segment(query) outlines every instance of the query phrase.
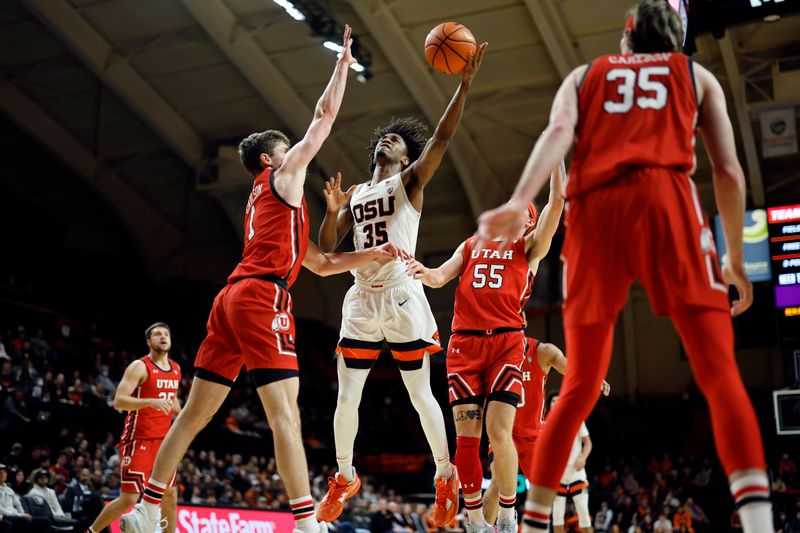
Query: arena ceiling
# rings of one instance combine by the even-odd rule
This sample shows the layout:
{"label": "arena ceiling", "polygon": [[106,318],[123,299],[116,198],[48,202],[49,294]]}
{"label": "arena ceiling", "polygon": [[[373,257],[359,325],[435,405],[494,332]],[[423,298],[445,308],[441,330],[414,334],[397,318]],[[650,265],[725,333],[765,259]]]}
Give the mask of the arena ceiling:
{"label": "arena ceiling", "polygon": [[[230,254],[241,232],[242,209],[251,178],[239,168],[232,148],[247,133],[272,127],[286,131],[295,140],[304,134],[316,101],[330,77],[335,57],[303,22],[294,20],[272,0],[0,0],[0,108],[17,126],[55,154],[69,169],[92,185],[130,233],[154,278],[191,277],[221,281],[231,260],[220,261],[220,254]],[[625,12],[633,0],[596,0],[551,0],[330,0],[318,2],[340,23],[349,23],[372,58],[371,79],[363,84],[352,74],[337,123],[310,173],[307,190],[315,224],[322,218],[322,178],[341,169],[347,184],[367,179],[367,145],[373,129],[393,117],[415,115],[435,126],[459,79],[433,72],[424,61],[422,44],[430,27],[450,19],[468,26],[480,41],[490,42],[483,65],[471,89],[462,126],[440,171],[427,191],[418,255],[450,251],[473,230],[476,214],[508,197],[537,135],[544,129],[554,93],[566,72],[597,55],[617,50]],[[800,198],[798,156],[761,160],[758,110],[780,105],[797,105],[800,92],[800,17],[785,16],[775,23],[753,22],[731,28],[720,41],[706,34],[698,38],[696,59],[713,71],[725,85],[753,205]],[[709,164],[701,153],[697,177],[707,207],[713,211]]]}

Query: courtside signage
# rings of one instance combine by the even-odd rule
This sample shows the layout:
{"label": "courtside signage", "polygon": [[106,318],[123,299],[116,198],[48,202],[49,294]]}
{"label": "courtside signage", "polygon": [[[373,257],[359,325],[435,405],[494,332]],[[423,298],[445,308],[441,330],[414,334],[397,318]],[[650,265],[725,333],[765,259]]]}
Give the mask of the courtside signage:
{"label": "courtside signage", "polygon": [[[744,242],[744,266],[748,277],[752,282],[771,281],[769,238],[768,225],[767,220],[768,216],[766,211],[762,209],[745,211],[743,238]],[[714,219],[718,254],[723,265],[727,261],[726,256],[727,252],[722,225],[720,217],[716,215]]]}
{"label": "courtside signage", "polygon": [[772,277],[775,289],[776,306],[788,317],[794,317],[800,315],[797,311],[800,306],[800,204],[771,207],[767,209],[767,215],[769,231],[769,249],[772,271]]}
{"label": "courtside signage", "polygon": [[[235,508],[221,508],[178,505],[177,510],[177,518],[176,533],[291,533],[294,528],[294,522],[293,515],[289,512],[277,512]],[[111,533],[121,533],[119,526],[119,519],[110,525]],[[156,533],[162,533],[157,525]]]}

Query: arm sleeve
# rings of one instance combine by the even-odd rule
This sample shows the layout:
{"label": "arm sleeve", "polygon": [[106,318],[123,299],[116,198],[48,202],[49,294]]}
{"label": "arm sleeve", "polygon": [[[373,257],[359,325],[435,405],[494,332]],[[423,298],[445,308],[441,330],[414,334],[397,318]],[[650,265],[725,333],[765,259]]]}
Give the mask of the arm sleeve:
{"label": "arm sleeve", "polygon": [[578,432],[578,438],[587,437],[589,436],[589,432],[585,423],[586,422],[582,423]]}

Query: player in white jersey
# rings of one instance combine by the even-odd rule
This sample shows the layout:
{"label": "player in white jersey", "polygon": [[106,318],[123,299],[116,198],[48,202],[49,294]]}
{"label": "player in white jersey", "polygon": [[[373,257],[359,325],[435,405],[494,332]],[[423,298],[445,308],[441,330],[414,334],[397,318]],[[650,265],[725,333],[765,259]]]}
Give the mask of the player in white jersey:
{"label": "player in white jersey", "polygon": [[[579,527],[583,533],[591,532],[591,516],[589,512],[589,496],[588,491],[589,485],[585,466],[592,449],[592,444],[586,424],[583,421],[573,442],[568,461],[560,482],[560,487],[557,492],[553,505],[552,518],[554,533],[565,533],[565,514],[567,497],[571,497],[577,513]],[[553,395],[550,404],[551,411],[556,402],[557,395]]]}
{"label": "player in white jersey", "polygon": [[[433,520],[440,527],[451,521],[458,508],[458,477],[449,455],[443,415],[430,387],[430,355],[441,351],[436,324],[420,282],[408,277],[404,263],[399,261],[383,265],[373,262],[353,270],[355,284],[347,293],[343,305],[337,367],[339,390],[334,420],[334,429],[338,471],[329,481],[329,489],[317,511],[318,520],[329,522],[334,520],[342,513],[344,501],[357,493],[361,484],[353,466],[353,447],[358,425],[358,410],[365,381],[386,340],[398,367],[412,402],[418,414],[436,464],[436,499],[433,510]],[[342,192],[340,175],[326,183],[325,195],[328,208],[319,233],[319,245],[323,251],[334,251],[352,228],[355,250],[367,249],[390,240],[400,247],[414,254],[423,201],[423,192],[441,162],[460,121],[468,90],[481,62],[486,46],[484,42],[471,57],[461,75],[461,82],[430,139],[424,139],[424,125],[412,118],[395,120],[387,126],[376,130],[371,149],[371,180]]]}

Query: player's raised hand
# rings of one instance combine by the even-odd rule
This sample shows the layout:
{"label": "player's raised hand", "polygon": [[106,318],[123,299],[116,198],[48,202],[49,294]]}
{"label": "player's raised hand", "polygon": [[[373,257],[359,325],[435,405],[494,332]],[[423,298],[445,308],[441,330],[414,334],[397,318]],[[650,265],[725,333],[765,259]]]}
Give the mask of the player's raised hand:
{"label": "player's raised hand", "polygon": [[160,398],[156,398],[151,400],[150,407],[159,411],[165,414],[170,414],[172,410],[172,401],[167,399]]}
{"label": "player's raised hand", "polygon": [[603,380],[601,384],[601,395],[608,397],[611,391],[611,387],[609,383],[605,380]]}
{"label": "player's raised hand", "polygon": [[461,73],[461,78],[462,82],[470,82],[480,67],[485,50],[488,46],[488,42],[483,42],[469,58],[465,67]]}
{"label": "player's raised hand", "polygon": [[734,300],[731,309],[731,315],[736,316],[742,313],[750,307],[753,301],[753,291],[752,284],[747,277],[743,264],[735,265],[727,264],[722,269],[722,275],[723,279],[727,285],[734,285],[738,294],[738,299]]}
{"label": "player's raised hand", "polygon": [[479,249],[486,243],[495,240],[502,240],[501,251],[506,249],[513,241],[521,235],[527,218],[527,206],[511,201],[497,208],[483,213],[478,220],[477,240],[474,248]]}
{"label": "player's raised hand", "polygon": [[343,50],[338,60],[343,63],[348,67],[356,62],[352,54],[351,47],[353,41],[351,35],[352,31],[350,26],[346,23],[343,36]]}
{"label": "player's raised hand", "polygon": [[325,186],[323,192],[326,202],[328,211],[332,213],[337,213],[340,209],[348,204],[355,190],[356,185],[353,185],[344,193],[341,188],[341,173],[337,172],[336,178],[331,177],[325,182]]}

